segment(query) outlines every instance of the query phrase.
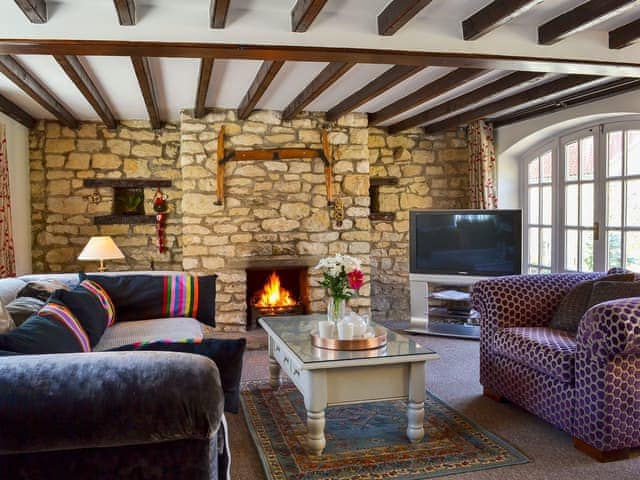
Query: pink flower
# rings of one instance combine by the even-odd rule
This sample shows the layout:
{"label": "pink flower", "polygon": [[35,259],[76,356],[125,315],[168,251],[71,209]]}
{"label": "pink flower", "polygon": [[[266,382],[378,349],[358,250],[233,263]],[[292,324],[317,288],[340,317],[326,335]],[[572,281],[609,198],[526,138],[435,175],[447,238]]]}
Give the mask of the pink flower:
{"label": "pink flower", "polygon": [[349,287],[357,291],[363,286],[364,282],[364,277],[362,271],[358,270],[359,269],[355,269],[347,274]]}

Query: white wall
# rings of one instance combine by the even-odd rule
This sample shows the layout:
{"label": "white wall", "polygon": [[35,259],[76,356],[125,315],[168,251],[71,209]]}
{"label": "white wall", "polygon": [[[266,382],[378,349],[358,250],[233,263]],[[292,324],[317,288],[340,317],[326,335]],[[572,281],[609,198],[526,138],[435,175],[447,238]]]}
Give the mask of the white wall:
{"label": "white wall", "polygon": [[520,159],[525,153],[539,145],[545,140],[566,130],[576,129],[585,124],[590,124],[615,117],[621,117],[640,114],[640,90],[627,93],[588,104],[562,110],[528,120],[498,128],[495,133],[498,176],[497,188],[500,208],[518,208],[522,207],[520,195]]}
{"label": "white wall", "polygon": [[0,112],[0,122],[6,126],[7,152],[9,163],[9,176],[12,212],[12,220],[15,250],[17,274],[31,273],[32,269],[31,254],[31,205],[29,171],[28,134],[28,129]]}

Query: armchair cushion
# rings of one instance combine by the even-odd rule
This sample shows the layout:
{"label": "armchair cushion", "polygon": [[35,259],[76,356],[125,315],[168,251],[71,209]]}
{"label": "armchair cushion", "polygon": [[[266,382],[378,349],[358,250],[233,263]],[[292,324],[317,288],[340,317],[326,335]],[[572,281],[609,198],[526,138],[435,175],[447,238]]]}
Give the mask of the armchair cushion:
{"label": "armchair cushion", "polygon": [[607,281],[599,281],[594,284],[589,302],[589,307],[608,301],[624,298],[636,297],[640,297],[640,282],[629,282]]}
{"label": "armchair cushion", "polygon": [[495,332],[494,347],[496,352],[508,358],[566,383],[574,383],[576,342],[574,337],[570,333],[545,327],[517,327],[499,329]]}

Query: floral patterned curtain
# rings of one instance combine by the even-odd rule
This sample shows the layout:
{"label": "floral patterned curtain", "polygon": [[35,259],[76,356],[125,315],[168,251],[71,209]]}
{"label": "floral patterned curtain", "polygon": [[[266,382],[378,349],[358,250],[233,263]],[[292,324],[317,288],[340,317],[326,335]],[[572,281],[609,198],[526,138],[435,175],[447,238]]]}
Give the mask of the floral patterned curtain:
{"label": "floral patterned curtain", "polygon": [[494,209],[498,207],[498,200],[495,189],[496,181],[496,165],[495,148],[493,132],[493,126],[484,122],[482,119],[471,123],[468,127],[469,163],[469,189],[471,208],[478,209]]}
{"label": "floral patterned curtain", "polygon": [[15,256],[12,230],[11,209],[9,183],[9,174],[7,152],[7,144],[4,125],[0,125],[0,278],[6,277],[15,276]]}

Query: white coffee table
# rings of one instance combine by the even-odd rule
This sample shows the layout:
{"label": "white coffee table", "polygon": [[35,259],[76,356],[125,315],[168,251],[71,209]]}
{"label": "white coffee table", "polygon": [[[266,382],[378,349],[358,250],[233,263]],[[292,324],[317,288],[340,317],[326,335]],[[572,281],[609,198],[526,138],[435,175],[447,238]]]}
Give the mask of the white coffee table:
{"label": "white coffee table", "polygon": [[311,454],[321,455],[326,443],[324,432],[325,424],[325,409],[329,406],[378,401],[408,399],[408,416],[407,437],[412,442],[419,442],[424,436],[423,422],[424,418],[425,384],[426,362],[440,358],[438,354],[407,337],[387,330],[387,344],[379,349],[360,351],[341,351],[318,348],[311,345],[310,332],[317,329],[318,322],[327,318],[323,315],[303,315],[297,316],[260,318],[259,323],[269,335],[270,381],[272,388],[278,388],[280,384],[280,371],[284,371],[304,397],[304,402],[307,413],[307,446]]}

